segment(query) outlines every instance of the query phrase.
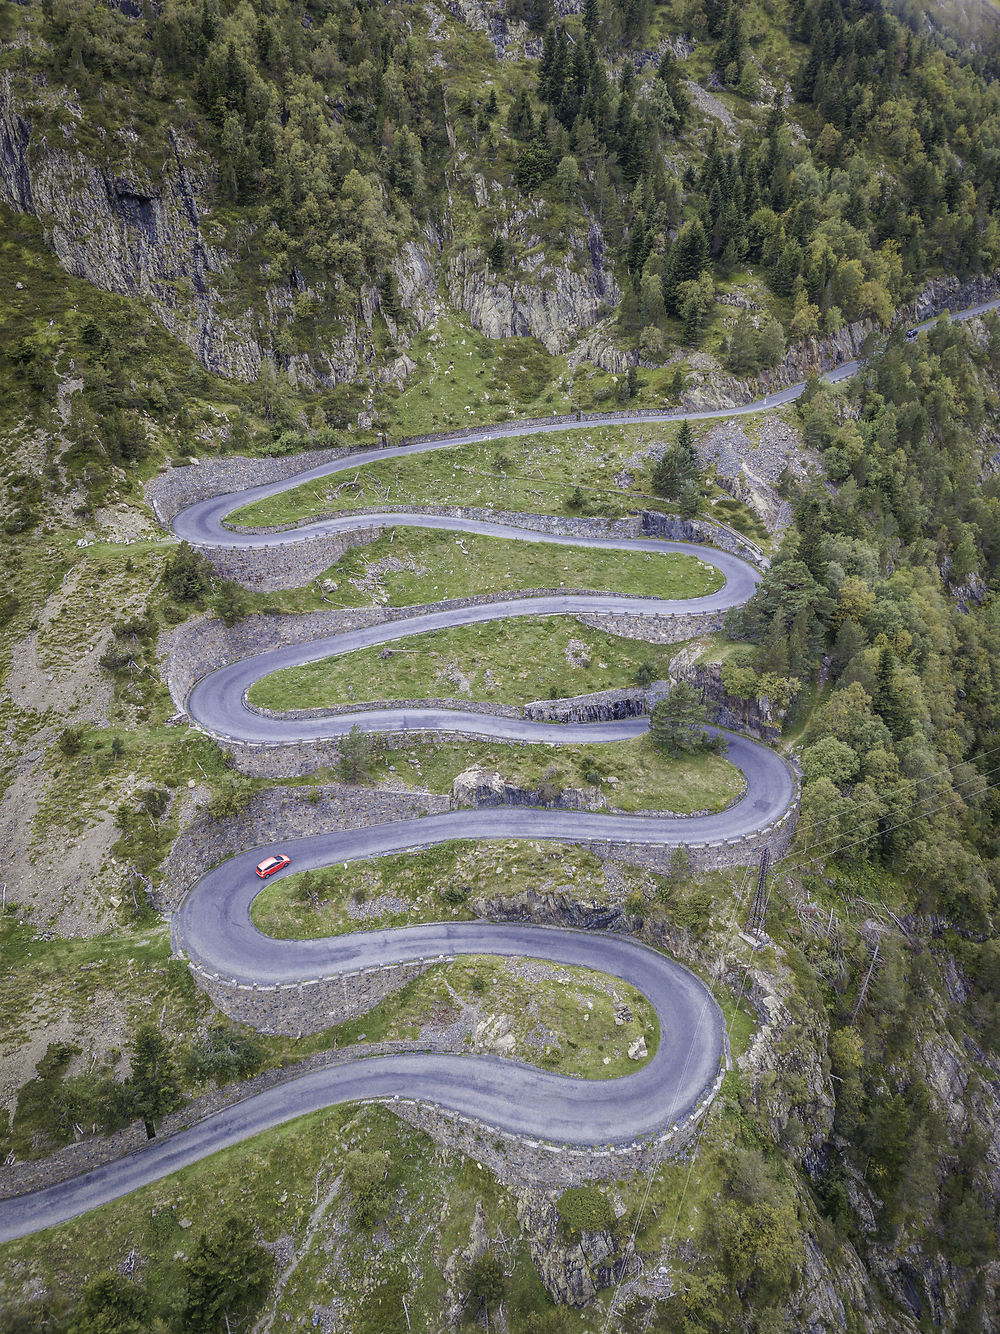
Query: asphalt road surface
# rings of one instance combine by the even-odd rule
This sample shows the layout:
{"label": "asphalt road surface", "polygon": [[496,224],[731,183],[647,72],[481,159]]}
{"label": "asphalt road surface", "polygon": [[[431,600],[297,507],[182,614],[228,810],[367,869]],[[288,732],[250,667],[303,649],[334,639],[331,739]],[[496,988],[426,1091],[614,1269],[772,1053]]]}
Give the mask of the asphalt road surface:
{"label": "asphalt road surface", "polygon": [[[435,923],[320,940],[278,942],[255,930],[249,907],[260,886],[252,868],[270,848],[246,850],[209,871],[190,892],[173,924],[175,945],[205,967],[241,980],[269,983],[332,975],[366,966],[476,953],[539,958],[601,970],[634,984],[652,1003],[662,1028],[659,1047],[648,1065],[625,1078],[595,1082],[552,1075],[514,1061],[482,1056],[414,1054],[364,1059],[307,1075],[246,1100],[137,1153],[45,1190],[0,1202],[0,1242],[41,1230],[82,1214],[273,1126],[340,1102],[366,1098],[410,1097],[435,1102],[504,1130],[581,1145],[622,1142],[656,1131],[687,1115],[716,1075],[724,1046],[723,1018],[707,987],[681,966],[629,939],[596,933],[481,923]],[[496,523],[394,512],[320,520],[280,534],[240,534],[222,524],[232,510],[310,480],[388,458],[479,441],[623,422],[617,415],[580,422],[479,429],[459,438],[358,453],[272,484],[206,500],[178,514],[172,525],[176,535],[198,545],[269,545],[378,522],[485,533],[528,541],[650,551],[687,550],[722,569],[727,581],[718,593],[683,604],[609,597],[516,599],[452,613],[436,613],[258,655],[199,681],[189,699],[191,714],[205,729],[254,741],[303,741],[337,734],[357,723],[372,731],[462,726],[499,739],[609,740],[643,731],[643,719],[592,725],[532,724],[459,711],[386,710],[325,719],[263,719],[246,709],[242,696],[252,682],[277,668],[440,627],[499,617],[608,610],[655,613],[738,605],[752,594],[758,576],[734,556],[675,543],[561,538]],[[621,816],[500,808],[463,811],[285,842],[295,871],[463,838],[524,838],[569,841],[608,839],[664,844],[731,838],[765,825],[786,810],[794,793],[793,777],[778,756],[744,738],[727,734],[727,755],[747,777],[747,794],[727,811],[705,817]],[[805,387],[799,383],[741,408],[635,417],[642,422],[733,417],[794,401]],[[856,373],[860,363],[852,360],[824,376],[833,383]],[[952,315],[958,321],[1000,308],[998,300]]]}
{"label": "asphalt road surface", "polygon": [[[208,499],[193,505],[174,517],[171,526],[176,535],[194,545],[280,545],[327,533],[380,524],[425,527],[511,537],[578,546],[577,540],[536,533],[498,523],[397,512],[342,516],[310,522],[281,533],[248,533],[224,527],[224,518],[234,510],[316,479],[358,469],[368,463],[459,446],[465,444],[594,427],[693,420],[715,420],[748,415],[795,401],[804,391],[806,382],[799,382],[746,405],[707,411],[592,415],[578,422],[557,422],[526,425],[516,423],[474,428],[466,433],[441,440],[430,440],[407,445],[352,452],[350,456],[296,473],[291,478]],[[820,379],[836,384],[858,373],[863,363],[855,358],[821,374]],[[1000,298],[950,314],[952,322],[962,322],[1000,309]],[[618,549],[655,549],[625,540],[601,540],[588,545]],[[938,321],[936,316],[912,327],[917,333],[928,330]]]}
{"label": "asphalt road surface", "polygon": [[[416,1098],[440,1104],[499,1129],[583,1145],[631,1139],[684,1118],[716,1075],[723,1046],[723,1017],[705,986],[684,968],[642,945],[616,936],[551,928],[470,923],[419,926],[393,932],[374,932],[325,943],[330,957],[340,954],[339,967],[381,950],[384,961],[472,953],[540,958],[602,970],[630,982],[649,998],[661,1020],[661,1042],[650,1063],[627,1077],[605,1081],[560,1077],[507,1059],[423,1053],[365,1059],[311,1073],[230,1107],[183,1131],[85,1175],[28,1196],[0,1202],[0,1243],[65,1221],[278,1124],[337,1103],[365,1098]],[[254,974],[252,953],[239,961],[246,975]],[[254,871],[243,858],[244,879]]]}

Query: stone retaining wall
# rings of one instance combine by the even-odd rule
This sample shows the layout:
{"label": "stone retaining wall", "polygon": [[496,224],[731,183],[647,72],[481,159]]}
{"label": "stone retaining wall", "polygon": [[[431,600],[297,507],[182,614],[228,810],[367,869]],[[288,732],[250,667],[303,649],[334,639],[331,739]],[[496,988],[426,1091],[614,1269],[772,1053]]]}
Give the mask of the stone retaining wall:
{"label": "stone retaining wall", "polygon": [[516,1189],[528,1182],[537,1187],[563,1189],[584,1181],[619,1180],[637,1173],[648,1175],[660,1163],[678,1154],[690,1143],[721,1086],[725,1071],[721,1070],[712,1085],[704,1093],[689,1117],[673,1124],[658,1135],[620,1145],[578,1147],[517,1135],[426,1102],[399,1098],[386,1103],[394,1113],[447,1148],[456,1148],[485,1167],[503,1184]]}
{"label": "stone retaining wall", "polygon": [[442,956],[410,964],[390,964],[297,983],[270,985],[240,983],[207,970],[194,960],[190,962],[192,974],[198,986],[210,996],[214,1004],[232,1018],[265,1034],[298,1036],[320,1032],[367,1013],[378,1004],[436,964],[453,961],[455,956]]}
{"label": "stone retaining wall", "polygon": [[[259,612],[230,627],[210,616],[202,616],[160,636],[160,659],[167,658],[163,672],[175,706],[182,711],[193,684],[214,670],[276,647],[308,643],[329,635],[413,618],[421,615],[468,607],[494,605],[513,599],[552,596],[587,596],[595,590],[562,588],[546,590],[531,589],[450,599],[411,607],[369,607],[291,614]],[[674,615],[603,613],[569,613],[579,621],[614,634],[651,643],[676,642],[718,629],[725,613],[697,612]],[[613,626],[620,622],[626,629],[618,631]],[[354,710],[360,706],[352,702],[348,707]],[[327,714],[336,708],[320,710]]]}
{"label": "stone retaining wall", "polygon": [[377,525],[349,531],[326,533],[305,537],[299,542],[258,546],[215,546],[203,548],[204,553],[223,577],[231,580],[254,592],[273,592],[304,585],[318,578],[342,557],[349,549],[372,544],[381,537],[384,529]]}
{"label": "stone retaining wall", "polygon": [[235,455],[220,459],[200,461],[181,467],[171,468],[149,480],[145,487],[145,497],[157,518],[164,526],[168,526],[177,513],[195,503],[215,496],[283,480],[305,470],[348,456],[352,450],[340,448],[295,453],[278,458],[251,457]]}
{"label": "stone retaining wall", "polygon": [[518,511],[507,511],[478,506],[415,504],[386,504],[375,507],[342,508],[316,513],[305,519],[274,525],[231,528],[234,532],[260,535],[293,532],[307,524],[328,519],[364,517],[374,512],[381,514],[398,514],[402,517],[399,526],[405,526],[405,515],[415,514],[489,522],[561,537],[632,539],[641,534],[637,511],[623,518],[609,518],[540,514]]}
{"label": "stone retaining wall", "polygon": [[[497,702],[481,701],[443,697],[426,697],[415,699],[352,700],[344,703],[298,710],[275,710],[251,703],[245,694],[242,701],[249,712],[272,719],[303,720],[320,719],[332,716],[343,716],[370,710],[387,710],[452,709],[488,717],[522,718],[523,714],[518,707]],[[484,727],[483,736],[491,736],[489,730]],[[463,730],[462,735],[470,735]]]}
{"label": "stone retaining wall", "polygon": [[770,563],[760,547],[734,530],[714,522],[702,519],[684,519],[657,511],[643,510],[640,516],[640,535],[713,546],[737,556],[760,569],[767,569]]}
{"label": "stone retaining wall", "polygon": [[722,630],[725,623],[726,611],[718,611],[669,616],[630,615],[622,613],[580,613],[575,617],[580,623],[618,637],[656,644],[673,644]]}
{"label": "stone retaining wall", "polygon": [[251,846],[333,830],[361,828],[449,810],[449,798],[426,792],[395,792],[382,789],[329,784],[311,787],[273,787],[254,793],[245,811],[235,816],[215,820],[205,811],[175,840],[161,868],[162,880],[159,894],[163,908],[175,909],[187,891],[208,868]]}
{"label": "stone retaining wall", "polygon": [[[724,1072],[721,1068],[716,1080],[705,1092],[688,1118],[643,1141],[585,1148],[537,1140],[492,1127],[430,1102],[401,1098],[361,1101],[356,1106],[382,1105],[447,1148],[457,1148],[490,1168],[504,1185],[523,1186],[526,1181],[538,1186],[566,1186],[589,1180],[622,1178],[641,1170],[649,1171],[658,1162],[680,1151],[689,1141],[719,1089]],[[216,1112],[317,1069],[336,1067],[367,1057],[414,1052],[456,1052],[457,1047],[438,1041],[358,1043],[349,1048],[318,1053],[292,1066],[269,1070],[250,1080],[234,1083],[197,1097],[163,1119],[157,1137],[160,1141],[196,1124]],[[7,1166],[0,1178],[0,1199],[8,1199],[52,1186],[142,1150],[148,1142],[143,1123],[139,1120],[112,1135],[88,1137],[47,1156]]]}
{"label": "stone retaining wall", "polygon": [[[756,860],[764,847],[769,846],[774,861],[783,857],[791,845],[798,817],[798,793],[793,804],[782,817],[757,831],[731,839],[685,843],[693,872],[700,872],[746,865]],[[677,846],[593,839],[579,842],[596,856],[609,860],[646,868],[661,874],[668,874]]]}

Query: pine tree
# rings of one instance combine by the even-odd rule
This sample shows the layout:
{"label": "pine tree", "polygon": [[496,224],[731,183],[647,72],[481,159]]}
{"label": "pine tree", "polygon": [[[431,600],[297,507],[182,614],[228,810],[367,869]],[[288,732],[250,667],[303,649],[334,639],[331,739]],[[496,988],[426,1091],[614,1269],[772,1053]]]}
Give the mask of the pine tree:
{"label": "pine tree", "polygon": [[179,1072],[166,1035],[153,1023],[145,1023],[137,1029],[131,1045],[132,1072],[128,1082],[128,1090],[135,1114],[146,1122],[147,1134],[151,1135],[155,1121],[177,1108],[183,1100]]}
{"label": "pine tree", "polygon": [[682,681],[674,685],[667,697],[655,704],[650,717],[650,734],[655,744],[671,754],[689,753],[709,746],[711,741],[704,729],[707,716],[707,708],[698,690],[688,682]]}
{"label": "pine tree", "polygon": [[755,374],[759,368],[757,334],[748,315],[744,310],[738,317],[728,343],[728,354],[729,366],[735,376],[742,376]]}
{"label": "pine tree", "polygon": [[69,1327],[68,1334],[146,1334],[150,1327],[150,1300],[147,1290],[141,1284],[113,1272],[105,1272],[89,1280],[84,1287],[82,1298]]}
{"label": "pine tree", "polygon": [[671,447],[666,448],[654,468],[652,476],[652,486],[655,493],[671,500],[678,500],[688,487],[697,484],[698,470],[689,423],[685,419],[676,443]]}
{"label": "pine tree", "polygon": [[760,365],[766,368],[777,366],[784,356],[786,347],[784,332],[779,321],[772,317],[766,321],[757,334],[757,355]]}
{"label": "pine tree", "polygon": [[346,736],[342,737],[339,744],[339,770],[342,780],[349,783],[364,782],[370,775],[374,752],[374,746],[371,736],[363,732],[359,725],[354,725]]}
{"label": "pine tree", "polygon": [[246,1329],[264,1301],[273,1275],[274,1263],[272,1257],[255,1239],[251,1225],[246,1219],[235,1215],[226,1218],[215,1235],[202,1234],[186,1267],[186,1296],[181,1318],[181,1328],[199,1334],[221,1334],[226,1330]]}

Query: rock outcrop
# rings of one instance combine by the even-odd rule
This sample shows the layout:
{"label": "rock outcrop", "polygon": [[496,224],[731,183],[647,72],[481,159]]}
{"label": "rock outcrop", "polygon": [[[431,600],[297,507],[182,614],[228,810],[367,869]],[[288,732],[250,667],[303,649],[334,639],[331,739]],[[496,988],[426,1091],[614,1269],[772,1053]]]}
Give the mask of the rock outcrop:
{"label": "rock outcrop", "polygon": [[169,331],[189,346],[209,369],[237,379],[256,379],[263,354],[256,324],[249,311],[224,313],[217,285],[229,262],[224,253],[209,242],[202,227],[203,199],[212,184],[209,167],[189,140],[172,129],[168,130],[169,150],[157,169],[141,162],[123,135],[109,145],[103,165],[72,148],[37,141],[29,121],[14,107],[9,80],[0,80],[0,199],[10,207],[38,218],[57,257],[66,271],[110,292],[147,298]]}
{"label": "rock outcrop", "polygon": [[821,461],[817,455],[808,455],[803,441],[796,429],[777,416],[769,415],[762,419],[756,429],[757,441],[750,438],[739,421],[724,422],[711,427],[697,442],[697,450],[703,465],[715,467],[717,483],[728,493],[752,510],[770,533],[778,533],[789,525],[792,515],[791,505],[778,491],[779,481],[786,470],[798,481],[822,471]]}
{"label": "rock outcrop", "polygon": [[[263,273],[256,306],[226,296],[232,256],[214,241],[210,205],[214,189],[214,166],[191,140],[171,127],[167,131],[168,148],[158,166],[140,158],[126,134],[108,135],[102,161],[96,161],[73,146],[53,143],[33,131],[30,117],[16,105],[9,76],[0,80],[0,202],[40,220],[46,239],[66,271],[112,293],[147,300],[168,330],[196,354],[206,368],[233,379],[256,381],[264,358],[272,355],[276,332],[293,321],[296,299],[307,295],[322,298],[322,289],[310,289],[297,268],[287,274]],[[371,285],[362,292],[357,311],[345,318],[338,332],[304,354],[294,354],[283,362],[293,383],[333,386],[356,378],[374,354],[369,335],[381,307],[378,291]],[[423,328],[436,314],[435,252],[440,240],[430,228],[425,236],[402,245],[391,266],[402,308],[415,328]],[[385,370],[381,379],[399,385],[414,366],[410,359],[399,355]],[[406,342],[390,317],[386,320],[395,336]]]}
{"label": "rock outcrop", "polygon": [[527,238],[532,252],[522,272],[508,278],[490,272],[482,252],[474,248],[462,249],[450,257],[446,271],[446,284],[451,302],[466,313],[474,327],[491,339],[530,335],[539,338],[551,354],[564,351],[581,331],[591,327],[620,300],[620,292],[612,273],[604,267],[603,238],[595,221],[586,240],[575,244],[560,263],[547,256],[538,237]]}
{"label": "rock outcrop", "polygon": [[517,1196],[516,1204],[518,1220],[527,1238],[532,1259],[546,1289],[557,1304],[579,1307],[587,1305],[601,1289],[617,1282],[628,1262],[630,1247],[620,1249],[610,1231],[583,1232],[578,1240],[569,1243],[562,1234],[559,1216],[551,1200],[537,1192],[524,1191]]}
{"label": "rock outcrop", "polygon": [[607,802],[597,788],[559,788],[550,783],[543,783],[538,789],[527,789],[506,780],[497,772],[475,764],[455,777],[452,787],[451,802],[453,808],[492,806],[522,806],[594,811],[606,809]]}
{"label": "rock outcrop", "polygon": [[683,654],[671,661],[670,676],[676,680],[685,679],[699,689],[708,708],[710,721],[719,726],[748,735],[769,744],[776,744],[780,740],[785,714],[764,696],[745,699],[728,692],[723,682],[721,665],[717,663],[688,663]]}

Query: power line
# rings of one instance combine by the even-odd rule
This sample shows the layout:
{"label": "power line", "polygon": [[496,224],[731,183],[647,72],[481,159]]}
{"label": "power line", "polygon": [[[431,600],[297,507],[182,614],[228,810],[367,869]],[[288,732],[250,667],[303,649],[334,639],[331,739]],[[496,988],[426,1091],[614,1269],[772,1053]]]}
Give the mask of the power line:
{"label": "power line", "polygon": [[[701,1123],[681,1193],[667,1245],[672,1246],[694,1170],[699,1156],[708,1122],[707,1115]],[[745,965],[739,991],[736,996],[727,1026],[727,1035],[730,1031],[743,1000],[753,956],[751,951]],[[743,898],[752,878],[752,868],[748,868],[738,893],[730,923],[735,920],[736,913],[742,905]],[[648,1328],[652,1315],[651,1305],[644,1326],[644,1330]],[[770,896],[770,886],[768,886],[765,908]],[[728,937],[724,949],[728,948]]]}
{"label": "power line", "polygon": [[768,873],[770,862],[770,850],[766,844],[761,855],[758,878],[747,921],[746,928],[747,934],[753,934],[758,936],[763,935],[766,916]]}
{"label": "power line", "polygon": [[[1000,772],[1000,764],[982,772],[978,772],[965,783],[953,785],[949,796],[934,807],[920,812],[886,827],[879,832],[883,836],[918,819],[923,819],[942,810],[950,804],[953,796],[963,788],[994,773]],[[836,843],[840,835],[836,834],[829,838],[820,840],[807,846],[788,860],[792,864],[799,863],[830,843]],[[873,835],[866,835],[834,849],[828,856],[835,856],[847,849],[870,841]],[[985,782],[984,791],[997,787],[997,782]]]}
{"label": "power line", "polygon": [[[913,778],[904,778],[880,794],[883,799],[897,795],[905,788],[944,779],[944,777],[963,765],[972,765],[981,760],[1000,751],[1000,745],[996,745],[972,758],[958,761],[950,765],[943,766],[934,774]],[[851,798],[844,798],[842,806],[860,808],[878,801],[878,795],[863,799]],[[843,810],[836,815],[826,817],[816,823],[817,828],[839,818],[843,814]],[[995,772],[994,768],[984,772]]]}
{"label": "power line", "polygon": [[[948,796],[936,805],[889,826],[881,831],[883,835],[944,809],[963,787],[986,780],[1000,769],[998,765],[984,771],[977,770],[969,779],[952,787]],[[769,849],[765,849],[761,861],[760,876],[751,909],[751,919],[763,923],[773,888],[773,877],[768,881]],[[753,873],[753,867],[747,867],[735,898],[726,935],[712,974],[717,982],[721,973],[721,961],[728,950],[734,924]],[[663,1151],[658,1146],[648,1173],[644,1192],[629,1239],[629,1248],[633,1250]],[[707,1123],[706,1117],[700,1127],[670,1234],[671,1243],[676,1233],[686,1196],[699,1155]],[[888,792],[880,794],[883,801],[895,791],[941,780],[961,764],[972,764],[973,760],[962,760],[935,773],[912,779],[905,779]],[[744,998],[753,956],[749,953],[727,1027],[729,1032]],[[790,860],[794,864],[814,855],[821,848],[838,842],[839,834],[810,845]],[[603,1325],[603,1334],[607,1334],[625,1276],[627,1262],[616,1285]],[[869,840],[866,836],[835,847],[829,855],[835,856]],[[694,1038],[688,1048],[685,1069],[700,1035],[704,1012],[700,1017]],[[880,799],[874,796],[864,801],[849,801],[846,805],[860,810]],[[975,758],[980,759],[1000,751],[999,744]],[[998,782],[984,781],[984,791],[1000,786]],[[844,810],[816,825],[843,818]],[[877,957],[877,950],[868,973],[873,971]],[[652,1314],[651,1308],[646,1322],[647,1328]]]}
{"label": "power line", "polygon": [[[700,1128],[679,1201],[668,1244],[672,1243],[679,1221],[688,1189],[699,1154],[707,1122],[706,1117]],[[634,1247],[635,1239],[651,1190],[653,1176],[659,1165],[660,1151],[659,1148],[647,1180],[646,1187],[635,1224],[630,1235],[630,1245]],[[726,939],[720,954],[720,959],[727,949],[735,915],[741,903],[753,869],[748,867],[745,873],[735,900]],[[753,955],[751,951],[744,967],[740,988],[735,1001],[727,1030],[730,1028],[744,997]],[[883,833],[889,833],[916,820],[925,818],[951,803],[947,800],[927,810],[890,825]],[[603,1334],[607,1333],[624,1277],[624,1269],[610,1303],[603,1328]],[[836,856],[852,847],[870,841],[866,837],[839,845],[830,855]],[[864,992],[877,965],[878,951],[876,947],[859,1001],[859,1006],[863,1002]],[[836,837],[812,845],[801,853],[798,860],[828,843],[836,842]],[[978,772],[969,782],[985,778],[989,775],[1000,771],[1000,764],[982,773]],[[773,887],[773,876],[765,893],[762,912],[766,913]],[[1000,780],[992,782],[986,782],[984,791],[1000,787]],[[689,1055],[700,1031],[701,1019],[694,1040],[689,1048]],[[645,1323],[647,1328],[652,1315],[652,1307]],[[929,780],[913,780],[914,782],[929,781]],[[999,746],[992,750],[1000,750]]]}

